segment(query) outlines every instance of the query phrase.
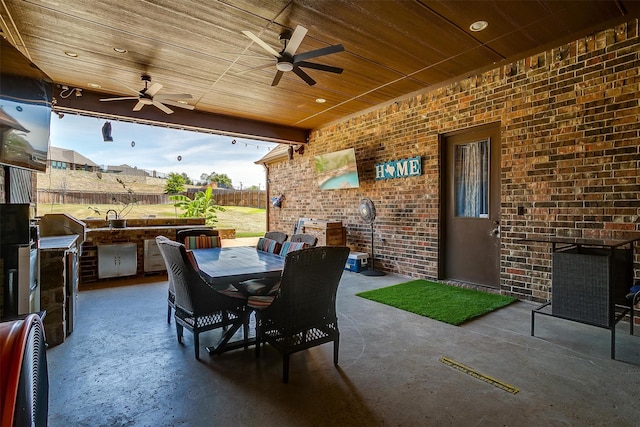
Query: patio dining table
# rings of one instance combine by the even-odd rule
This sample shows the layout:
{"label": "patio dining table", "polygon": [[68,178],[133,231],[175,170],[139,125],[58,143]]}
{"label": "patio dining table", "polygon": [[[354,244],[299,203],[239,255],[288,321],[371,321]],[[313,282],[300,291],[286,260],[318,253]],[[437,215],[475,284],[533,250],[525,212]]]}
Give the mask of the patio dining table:
{"label": "patio dining table", "polygon": [[[196,249],[192,251],[203,277],[211,286],[231,285],[242,291],[239,283],[250,279],[273,278],[280,277],[284,264],[284,257],[271,253],[260,251],[253,247],[239,246],[241,247],[231,247]],[[206,348],[210,354],[216,354],[246,346],[250,341],[246,339],[247,330],[245,328],[245,340],[241,341],[229,342],[233,336],[241,326],[246,324],[252,311],[247,309],[242,317],[230,328],[224,333],[217,345]]]}

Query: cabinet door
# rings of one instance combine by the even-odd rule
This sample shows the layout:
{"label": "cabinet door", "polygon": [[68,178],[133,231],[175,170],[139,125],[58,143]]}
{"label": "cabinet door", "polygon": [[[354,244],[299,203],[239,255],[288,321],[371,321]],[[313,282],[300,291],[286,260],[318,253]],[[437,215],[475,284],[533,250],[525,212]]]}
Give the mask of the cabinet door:
{"label": "cabinet door", "polygon": [[123,243],[125,244],[101,245],[98,246],[98,277],[103,278],[116,277],[130,275],[135,275],[137,272],[137,245],[134,243]]}
{"label": "cabinet door", "polygon": [[144,272],[150,272],[165,271],[166,269],[165,264],[155,239],[146,239],[144,242]]}
{"label": "cabinet door", "polygon": [[121,245],[119,257],[118,262],[118,275],[123,276],[136,275],[137,271],[137,245],[133,243]]}

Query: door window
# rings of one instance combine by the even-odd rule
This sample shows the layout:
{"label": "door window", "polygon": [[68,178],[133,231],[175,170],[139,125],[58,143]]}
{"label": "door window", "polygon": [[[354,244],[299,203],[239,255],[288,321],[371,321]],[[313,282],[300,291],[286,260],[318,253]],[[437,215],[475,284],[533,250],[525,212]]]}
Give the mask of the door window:
{"label": "door window", "polygon": [[488,218],[489,194],[489,139],[455,145],[454,156],[454,185],[455,217]]}

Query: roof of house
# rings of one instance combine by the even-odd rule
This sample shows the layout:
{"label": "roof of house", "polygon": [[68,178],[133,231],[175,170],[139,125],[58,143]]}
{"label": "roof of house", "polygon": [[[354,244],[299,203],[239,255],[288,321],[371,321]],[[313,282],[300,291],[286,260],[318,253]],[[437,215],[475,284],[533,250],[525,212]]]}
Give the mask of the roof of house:
{"label": "roof of house", "polygon": [[13,117],[7,113],[0,107],[0,125],[26,132],[31,132],[25,128]]}
{"label": "roof of house", "polygon": [[54,161],[58,161],[70,163],[74,164],[85,165],[92,167],[96,167],[100,166],[88,158],[73,150],[50,146],[49,149],[49,160]]}
{"label": "roof of house", "polygon": [[275,162],[283,160],[288,158],[288,152],[289,144],[279,144],[268,152],[265,156],[254,162],[256,164],[266,164]]}

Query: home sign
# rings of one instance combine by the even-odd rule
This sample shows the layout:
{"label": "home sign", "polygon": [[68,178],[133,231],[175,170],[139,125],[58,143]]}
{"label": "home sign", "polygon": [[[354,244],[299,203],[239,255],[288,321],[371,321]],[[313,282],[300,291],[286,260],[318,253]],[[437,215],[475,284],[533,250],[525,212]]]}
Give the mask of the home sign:
{"label": "home sign", "polygon": [[379,163],[375,164],[375,168],[376,180],[392,179],[397,178],[404,178],[412,176],[419,176],[422,174],[421,167],[421,157],[416,157],[405,159],[390,161],[383,163]]}

